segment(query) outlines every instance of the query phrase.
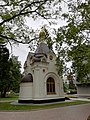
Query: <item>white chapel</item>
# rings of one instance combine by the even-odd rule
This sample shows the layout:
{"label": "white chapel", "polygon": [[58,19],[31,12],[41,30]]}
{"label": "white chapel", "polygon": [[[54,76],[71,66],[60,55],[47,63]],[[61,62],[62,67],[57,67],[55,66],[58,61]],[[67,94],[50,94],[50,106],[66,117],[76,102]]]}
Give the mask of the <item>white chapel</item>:
{"label": "white chapel", "polygon": [[42,42],[38,45],[38,46],[35,52],[36,53],[29,52],[26,60],[24,66],[24,76],[21,81],[20,86],[19,100],[17,101],[20,103],[35,103],[33,104],[46,103],[55,102],[65,100],[63,89],[63,82],[61,78],[58,74],[58,69],[57,71],[58,65],[56,63],[56,56],[52,49],[49,49],[48,45],[46,43]]}

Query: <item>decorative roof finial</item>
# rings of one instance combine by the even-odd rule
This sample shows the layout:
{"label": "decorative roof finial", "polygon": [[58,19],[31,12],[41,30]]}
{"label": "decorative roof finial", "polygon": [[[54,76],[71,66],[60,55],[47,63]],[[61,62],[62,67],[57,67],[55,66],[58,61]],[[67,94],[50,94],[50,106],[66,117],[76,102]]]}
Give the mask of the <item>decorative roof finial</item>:
{"label": "decorative roof finial", "polygon": [[45,27],[44,25],[41,29],[40,33],[39,34],[39,42],[42,43],[46,43],[50,50],[51,48],[52,50],[53,41],[52,41],[50,36],[49,35],[48,31]]}
{"label": "decorative roof finial", "polygon": [[40,42],[44,42],[47,41],[49,35],[47,30],[44,25],[41,29],[40,33],[39,34],[39,40]]}

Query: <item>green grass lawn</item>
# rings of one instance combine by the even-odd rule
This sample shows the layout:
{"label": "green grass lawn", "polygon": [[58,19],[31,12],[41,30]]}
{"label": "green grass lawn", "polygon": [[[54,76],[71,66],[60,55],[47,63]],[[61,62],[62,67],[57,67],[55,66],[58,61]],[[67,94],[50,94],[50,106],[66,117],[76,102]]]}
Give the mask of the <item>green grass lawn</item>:
{"label": "green grass lawn", "polygon": [[10,111],[15,110],[28,110],[26,111],[31,110],[44,109],[54,108],[58,107],[62,107],[67,106],[76,105],[83,104],[90,103],[90,102],[84,101],[72,101],[74,102],[71,101],[69,102],[64,102],[52,104],[44,105],[13,105],[9,102],[0,102],[0,110],[12,110]]}
{"label": "green grass lawn", "polygon": [[46,105],[48,104],[44,105],[29,105],[31,104],[27,105],[15,105],[11,104],[11,102],[9,101],[14,100],[12,101],[17,100],[18,100],[18,94],[14,93],[11,93],[13,94],[9,94],[6,98],[0,98],[0,111],[3,110],[12,110],[10,111],[15,110],[28,110],[26,111],[30,110],[45,109],[53,108],[60,107],[68,106],[75,105],[83,104],[90,103],[90,102],[84,101],[78,101],[80,100],[75,101],[63,102],[51,104]]}
{"label": "green grass lawn", "polygon": [[18,97],[7,97],[5,98],[0,98],[0,101],[5,101],[14,100],[18,100]]}
{"label": "green grass lawn", "polygon": [[18,100],[19,95],[15,93],[12,93],[8,95],[7,94],[6,98],[0,98],[0,101],[4,101],[13,100]]}

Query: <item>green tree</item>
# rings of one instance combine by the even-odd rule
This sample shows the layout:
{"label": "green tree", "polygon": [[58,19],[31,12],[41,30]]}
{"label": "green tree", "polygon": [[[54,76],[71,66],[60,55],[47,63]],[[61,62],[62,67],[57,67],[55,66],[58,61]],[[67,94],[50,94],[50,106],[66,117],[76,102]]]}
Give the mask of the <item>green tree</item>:
{"label": "green tree", "polygon": [[[65,63],[69,61],[72,61],[72,65],[71,70],[72,68],[75,74],[76,72],[76,79],[79,81],[83,82],[87,82],[90,78],[89,79],[90,74],[89,65],[90,53],[89,49],[90,43],[90,0],[84,0],[86,1],[80,0],[76,1],[72,0],[67,2],[68,11],[67,13],[63,13],[62,16],[65,19],[66,23],[67,24],[62,27],[60,27],[56,33],[57,37],[56,38],[56,48],[58,51],[58,52],[62,57],[63,62]],[[85,62],[86,60],[86,64]]]}
{"label": "green tree", "polygon": [[19,61],[18,61],[16,57],[11,57],[9,60],[9,53],[8,49],[4,46],[3,45],[1,46],[0,44],[0,87],[1,97],[6,97],[6,92],[11,91],[9,90],[17,91],[19,87],[19,83],[21,78],[20,67],[21,66]]}
{"label": "green tree", "polygon": [[10,56],[12,57],[9,59],[10,70],[9,71],[9,80],[11,85],[10,89],[14,91],[15,92],[19,92],[19,86],[22,74],[21,76],[21,74],[20,67],[21,69],[21,64],[18,60],[18,57],[14,56]]}
{"label": "green tree", "polygon": [[[28,44],[32,42],[33,40],[37,40],[38,37],[36,36],[32,28],[29,28],[26,24],[26,19],[29,18],[29,19],[33,18],[33,20],[36,20],[38,18],[42,18],[50,22],[51,19],[56,19],[57,15],[59,14],[61,9],[60,5],[56,5],[60,3],[60,0],[55,0],[57,1],[51,0],[20,0],[1,0],[0,3],[0,42],[5,42],[5,43],[9,42],[10,43],[14,42],[14,43],[18,42],[19,43]],[[54,6],[54,10],[53,8]],[[34,34],[32,34],[33,32]]]}
{"label": "green tree", "polygon": [[73,48],[70,52],[69,50],[69,53],[68,53],[70,57],[70,58],[72,61],[72,66],[73,70],[76,75],[76,77],[77,81],[83,83],[83,84],[88,83],[90,83],[90,45],[87,45],[83,44],[79,46],[78,45],[74,47]]}
{"label": "green tree", "polygon": [[63,40],[64,38],[64,42],[66,42],[69,46],[73,46],[73,44],[79,44],[79,45],[83,43],[87,43],[87,45],[90,41],[90,1],[88,0],[82,1],[84,0],[80,1],[82,0],[75,1],[73,0],[69,2],[68,3],[68,8],[69,10],[67,14],[62,14],[62,18],[63,16],[64,18],[67,22],[67,25],[64,26],[59,29],[60,34],[59,32],[60,37],[59,39]]}
{"label": "green tree", "polygon": [[69,82],[69,88],[71,92],[74,92],[75,88],[76,89],[74,81],[74,76],[72,72],[70,72],[69,74],[68,72],[67,79]]}
{"label": "green tree", "polygon": [[5,80],[7,80],[8,76],[9,66],[9,60],[8,62],[9,58],[9,52],[7,48],[5,46],[1,45],[0,46],[0,89],[1,95],[3,98],[5,93],[6,95],[7,87],[7,86],[6,82],[9,82]]}

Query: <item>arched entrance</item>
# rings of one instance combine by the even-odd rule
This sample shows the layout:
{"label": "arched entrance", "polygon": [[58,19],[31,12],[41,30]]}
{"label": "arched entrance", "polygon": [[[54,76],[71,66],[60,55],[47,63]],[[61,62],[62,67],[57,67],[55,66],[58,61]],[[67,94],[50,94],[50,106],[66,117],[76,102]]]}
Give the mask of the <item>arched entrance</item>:
{"label": "arched entrance", "polygon": [[53,78],[51,77],[50,76],[47,80],[47,95],[54,94],[55,94],[55,82]]}

